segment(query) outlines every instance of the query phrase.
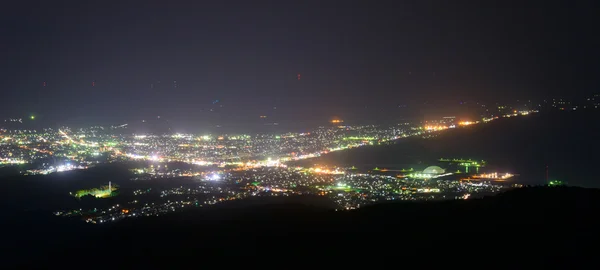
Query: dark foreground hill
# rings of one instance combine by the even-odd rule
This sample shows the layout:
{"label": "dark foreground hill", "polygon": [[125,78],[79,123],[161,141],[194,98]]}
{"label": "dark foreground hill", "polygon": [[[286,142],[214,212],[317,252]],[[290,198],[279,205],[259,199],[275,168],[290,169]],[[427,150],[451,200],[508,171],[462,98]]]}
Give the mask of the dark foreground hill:
{"label": "dark foreground hill", "polygon": [[[109,226],[87,226],[65,232],[56,228],[54,237],[30,238],[37,231],[5,231],[9,236],[13,234],[25,241],[22,247],[4,250],[3,255],[22,266],[36,267],[99,268],[109,267],[164,268],[172,269],[182,265],[199,267],[244,265],[248,267],[257,267],[262,264],[271,265],[279,261],[290,267],[301,261],[319,266],[323,263],[352,264],[375,263],[430,266],[448,263],[487,267],[509,262],[535,261],[539,267],[557,262],[578,263],[597,249],[600,202],[600,190],[564,187],[552,188],[534,187],[514,190],[497,196],[483,199],[425,203],[394,203],[374,205],[354,211],[338,212],[298,202],[270,203],[245,207],[230,206],[225,208],[183,213],[154,218],[136,219]],[[478,260],[489,264],[474,264]],[[39,224],[38,229],[43,231],[43,224]],[[45,249],[35,248],[46,245]]]}

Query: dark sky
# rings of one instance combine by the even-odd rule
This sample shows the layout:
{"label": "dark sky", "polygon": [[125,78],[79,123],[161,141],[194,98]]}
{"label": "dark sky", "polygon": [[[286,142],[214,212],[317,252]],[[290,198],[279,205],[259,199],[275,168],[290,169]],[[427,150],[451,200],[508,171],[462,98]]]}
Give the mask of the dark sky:
{"label": "dark sky", "polygon": [[368,114],[372,108],[396,108],[400,105],[424,102],[452,102],[469,99],[492,101],[523,98],[539,98],[551,95],[581,95],[598,90],[599,43],[597,37],[598,5],[593,1],[288,1],[206,1],[113,1],[68,1],[13,1],[4,5],[0,18],[1,80],[0,116],[4,118],[35,114],[49,123],[117,123],[161,116],[176,122],[199,124],[225,122],[240,123],[266,115],[278,117],[278,121],[308,121]]}

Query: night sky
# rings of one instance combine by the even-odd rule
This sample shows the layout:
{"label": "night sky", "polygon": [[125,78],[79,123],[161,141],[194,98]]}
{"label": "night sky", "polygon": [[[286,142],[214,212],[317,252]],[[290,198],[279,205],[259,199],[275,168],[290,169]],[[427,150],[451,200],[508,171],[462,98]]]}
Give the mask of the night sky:
{"label": "night sky", "polygon": [[160,117],[182,126],[226,124],[235,125],[258,120],[260,115],[266,115],[281,122],[326,121],[335,116],[347,118],[369,115],[378,110],[400,115],[399,104],[454,103],[463,100],[479,100],[489,102],[545,97],[554,95],[577,96],[598,91],[599,43],[596,30],[598,7],[595,1],[433,1],[255,1],[146,1],[130,4],[101,1],[38,2],[16,1],[4,5],[0,15],[1,88],[0,114],[1,118],[36,116],[46,124],[116,124]]}

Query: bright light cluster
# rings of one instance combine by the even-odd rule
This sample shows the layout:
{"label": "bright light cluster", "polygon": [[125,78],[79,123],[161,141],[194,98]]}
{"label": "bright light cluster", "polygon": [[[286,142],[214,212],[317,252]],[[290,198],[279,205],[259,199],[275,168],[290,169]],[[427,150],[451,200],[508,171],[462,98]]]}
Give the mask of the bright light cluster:
{"label": "bright light cluster", "polygon": [[424,129],[428,131],[438,131],[447,129],[450,127],[439,125],[435,126],[427,125],[429,126],[425,126]]}
{"label": "bright light cluster", "polygon": [[507,173],[502,174],[500,173],[495,172],[491,173],[478,175],[474,176],[477,178],[490,179],[508,179],[514,176],[513,174]]}
{"label": "bright light cluster", "polygon": [[27,174],[33,175],[40,174],[48,174],[58,172],[63,172],[75,170],[87,169],[87,167],[86,166],[67,164],[62,164],[64,165],[54,166],[49,166],[48,168],[35,170],[27,170]]}
{"label": "bright light cluster", "polygon": [[308,171],[312,173],[323,174],[330,174],[337,175],[344,174],[345,172],[340,170],[337,168],[333,169],[333,170],[325,168],[325,169],[317,167],[318,168],[309,168]]}

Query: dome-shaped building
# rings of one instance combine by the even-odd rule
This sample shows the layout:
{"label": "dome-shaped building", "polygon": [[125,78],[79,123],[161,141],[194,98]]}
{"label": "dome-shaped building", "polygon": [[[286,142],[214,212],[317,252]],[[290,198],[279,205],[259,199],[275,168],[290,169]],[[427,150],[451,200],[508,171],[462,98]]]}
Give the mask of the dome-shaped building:
{"label": "dome-shaped building", "polygon": [[438,166],[430,166],[425,169],[424,169],[422,173],[424,174],[431,175],[437,175],[442,174],[446,171],[444,169]]}

